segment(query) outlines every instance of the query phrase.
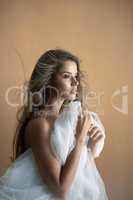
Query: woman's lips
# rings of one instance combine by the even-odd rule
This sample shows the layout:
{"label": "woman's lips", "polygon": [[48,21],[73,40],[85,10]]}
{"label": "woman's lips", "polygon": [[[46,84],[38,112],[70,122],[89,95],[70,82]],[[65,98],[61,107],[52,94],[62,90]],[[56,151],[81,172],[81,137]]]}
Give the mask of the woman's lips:
{"label": "woman's lips", "polygon": [[76,94],[77,92],[77,90],[73,90],[70,92]]}

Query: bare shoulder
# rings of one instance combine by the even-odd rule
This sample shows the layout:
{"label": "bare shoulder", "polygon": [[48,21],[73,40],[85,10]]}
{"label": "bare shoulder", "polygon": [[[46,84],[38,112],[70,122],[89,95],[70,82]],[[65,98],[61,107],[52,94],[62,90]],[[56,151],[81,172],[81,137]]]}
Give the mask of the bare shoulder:
{"label": "bare shoulder", "polygon": [[[51,127],[49,121],[45,118],[36,118],[31,120],[30,120],[26,128],[26,140],[27,140],[30,147],[34,146],[35,144],[40,146],[40,144],[44,143],[47,138],[49,137],[50,129]],[[40,140],[43,139],[42,141]]]}
{"label": "bare shoulder", "polygon": [[49,121],[45,118],[37,118],[30,120],[28,124],[26,130],[27,128],[28,133],[32,131],[34,132],[36,130],[40,131],[41,130],[45,130],[45,133],[49,131],[50,127],[50,125]]}

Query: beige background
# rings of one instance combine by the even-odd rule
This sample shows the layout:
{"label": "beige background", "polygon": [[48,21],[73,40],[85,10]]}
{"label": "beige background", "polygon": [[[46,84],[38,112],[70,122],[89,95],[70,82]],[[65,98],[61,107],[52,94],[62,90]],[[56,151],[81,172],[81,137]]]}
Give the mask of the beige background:
{"label": "beige background", "polygon": [[[11,144],[16,123],[15,117],[17,108],[9,106],[5,100],[5,96],[7,89],[13,86],[21,86],[25,78],[28,79],[36,61],[43,52],[51,48],[60,47],[71,51],[79,56],[82,61],[82,70],[88,72],[89,76],[89,82],[93,90],[96,94],[96,98],[92,100],[94,107],[91,106],[91,109],[99,113],[106,129],[106,141],[104,151],[101,156],[97,159],[97,165],[105,183],[110,200],[126,199],[133,200],[133,192],[132,188],[133,182],[133,175],[132,171],[133,161],[131,147],[133,139],[131,119],[128,113],[116,110],[113,106],[121,107],[122,99],[122,95],[117,94],[120,90],[124,90],[123,99],[128,97],[129,84],[131,84],[131,78],[133,59],[132,60],[133,44],[133,1],[123,0],[65,0],[28,0],[22,1],[18,0],[14,1],[2,0],[0,2],[0,45],[0,66],[1,70],[0,77],[0,132],[0,176],[4,173],[10,162],[11,150]],[[13,90],[9,97],[12,102],[20,102]],[[22,69],[22,65],[20,58],[23,60],[25,75]],[[111,103],[112,94],[116,95]],[[126,100],[123,108],[127,109]],[[130,93],[132,88],[130,86]]]}

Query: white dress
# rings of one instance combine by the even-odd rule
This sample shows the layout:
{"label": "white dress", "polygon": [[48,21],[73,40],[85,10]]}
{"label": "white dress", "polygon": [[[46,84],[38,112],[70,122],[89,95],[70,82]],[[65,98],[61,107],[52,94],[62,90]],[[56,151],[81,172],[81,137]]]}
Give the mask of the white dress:
{"label": "white dress", "polygon": [[[22,154],[9,166],[4,175],[0,177],[0,200],[58,200],[49,190],[47,186],[42,179],[39,173],[35,159],[31,147]],[[91,151],[89,147],[87,148],[88,137],[85,144],[82,149],[79,162],[75,176],[70,189],[68,193],[67,200],[108,200],[107,196],[104,183],[95,164],[94,158],[92,156]],[[77,117],[80,111],[81,105],[80,101],[74,101],[70,102],[68,106],[64,108],[63,112],[59,115],[54,124],[54,127],[51,132],[51,147],[57,159],[60,161],[61,165],[64,165],[68,156],[73,149],[75,145],[75,130]],[[93,112],[90,112],[92,119],[94,124],[98,126],[104,131],[104,128],[97,114]],[[100,152],[102,150],[98,147]]]}

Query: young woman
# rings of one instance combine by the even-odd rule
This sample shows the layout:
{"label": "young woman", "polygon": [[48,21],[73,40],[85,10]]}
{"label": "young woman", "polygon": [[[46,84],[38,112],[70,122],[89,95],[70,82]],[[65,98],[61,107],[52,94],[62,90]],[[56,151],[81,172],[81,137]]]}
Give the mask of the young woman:
{"label": "young woman", "polygon": [[13,154],[13,160],[6,172],[0,179],[0,199],[3,200],[54,200],[58,199],[75,200],[107,200],[107,197],[104,184],[95,164],[95,158],[99,156],[104,146],[105,134],[104,128],[97,114],[93,112],[85,112],[83,102],[83,93],[81,79],[80,63],[78,57],[77,57],[69,52],[61,49],[54,49],[46,52],[41,56],[37,62],[30,78],[26,92],[26,103],[23,108],[24,109],[20,120],[17,127],[13,145],[14,149]]}

